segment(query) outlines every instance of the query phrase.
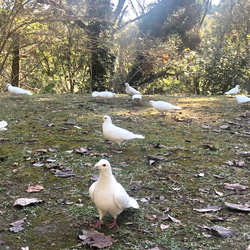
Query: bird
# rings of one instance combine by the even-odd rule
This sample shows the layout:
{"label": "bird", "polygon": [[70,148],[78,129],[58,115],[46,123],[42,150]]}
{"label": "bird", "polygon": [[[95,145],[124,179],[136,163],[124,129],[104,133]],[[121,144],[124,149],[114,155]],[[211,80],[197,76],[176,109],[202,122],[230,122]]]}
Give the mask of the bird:
{"label": "bird", "polygon": [[95,91],[92,93],[92,97],[101,97],[106,99],[113,98],[117,95],[116,94],[109,91],[103,91],[101,92]]}
{"label": "bird", "polygon": [[125,89],[126,93],[130,96],[136,95],[140,95],[141,93],[129,85],[129,83],[125,83],[126,88]]}
{"label": "bird", "polygon": [[138,105],[141,103],[142,99],[141,95],[140,94],[136,94],[132,96],[132,100]]}
{"label": "bird", "polygon": [[224,93],[227,95],[232,95],[230,96],[235,95],[239,93],[239,85],[236,85],[235,87]]}
{"label": "bird", "polygon": [[176,110],[180,110],[181,108],[181,107],[173,105],[167,102],[161,101],[156,101],[150,100],[149,102],[155,109],[161,113],[163,113],[170,110],[174,109]]}
{"label": "bird", "polygon": [[3,119],[0,123],[0,131],[6,131],[7,129],[8,128],[4,128],[9,124],[5,121]]}
{"label": "bird", "polygon": [[101,159],[98,163],[95,164],[94,169],[100,169],[100,174],[99,179],[92,184],[89,189],[89,194],[91,199],[95,204],[98,210],[99,214],[99,221],[95,224],[90,225],[94,227],[101,228],[101,225],[104,224],[102,220],[105,213],[107,212],[111,214],[114,218],[113,223],[109,225],[109,228],[115,227],[119,228],[116,223],[116,219],[119,214],[125,209],[131,207],[138,209],[139,206],[136,200],[128,195],[128,194],[121,184],[117,182],[112,172],[111,166],[109,161],[105,159]]}
{"label": "bird", "polygon": [[235,97],[239,104],[240,103],[245,103],[250,102],[250,97],[246,96],[235,96]]}
{"label": "bird", "polygon": [[111,117],[107,115],[106,115],[104,116],[103,117],[103,121],[104,121],[102,126],[103,132],[104,137],[109,140],[112,141],[112,145],[113,143],[117,143],[120,146],[121,143],[126,140],[136,139],[136,138],[140,139],[144,139],[145,138],[143,135],[135,134],[134,133],[127,130],[119,127],[113,124],[112,123]]}
{"label": "bird", "polygon": [[32,93],[30,91],[22,89],[22,88],[17,87],[10,85],[12,84],[8,84],[6,85],[9,92],[14,95],[21,95],[25,94],[28,95],[32,95]]}

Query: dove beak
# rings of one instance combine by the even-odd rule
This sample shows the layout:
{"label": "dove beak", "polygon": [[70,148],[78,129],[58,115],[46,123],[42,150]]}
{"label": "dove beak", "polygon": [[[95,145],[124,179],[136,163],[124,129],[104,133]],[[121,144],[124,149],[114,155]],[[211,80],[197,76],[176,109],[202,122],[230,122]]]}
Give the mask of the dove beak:
{"label": "dove beak", "polygon": [[96,163],[94,167],[92,168],[97,169],[100,167],[98,164],[97,164]]}

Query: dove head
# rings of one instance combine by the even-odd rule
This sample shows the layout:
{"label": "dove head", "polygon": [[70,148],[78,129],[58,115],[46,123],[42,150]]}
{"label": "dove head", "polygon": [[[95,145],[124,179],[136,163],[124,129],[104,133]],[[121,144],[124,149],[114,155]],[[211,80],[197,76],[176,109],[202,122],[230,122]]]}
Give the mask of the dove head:
{"label": "dove head", "polygon": [[94,169],[105,170],[110,170],[111,168],[111,166],[108,160],[104,159],[102,159],[97,163],[95,164]]}
{"label": "dove head", "polygon": [[106,115],[104,116],[103,117],[103,121],[105,122],[112,123],[111,117],[107,115]]}
{"label": "dove head", "polygon": [[8,83],[6,86],[7,86],[7,88],[12,85]]}
{"label": "dove head", "polygon": [[129,87],[129,83],[125,83],[126,88],[128,85]]}
{"label": "dove head", "polygon": [[153,105],[154,101],[152,99],[151,101],[150,99],[149,104]]}

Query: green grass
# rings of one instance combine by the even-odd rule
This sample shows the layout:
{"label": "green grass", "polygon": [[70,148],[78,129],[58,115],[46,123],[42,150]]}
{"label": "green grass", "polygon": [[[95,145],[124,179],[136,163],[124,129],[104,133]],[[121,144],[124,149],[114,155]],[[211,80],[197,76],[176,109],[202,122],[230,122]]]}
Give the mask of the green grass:
{"label": "green grass", "polygon": [[[237,154],[238,151],[249,151],[249,106],[239,105],[234,99],[223,96],[208,97],[196,96],[144,96],[142,105],[136,106],[124,95],[119,95],[107,104],[102,100],[85,95],[38,95],[19,97],[13,97],[5,93],[0,95],[1,114],[0,119],[8,121],[8,131],[0,133],[0,240],[12,250],[27,246],[31,249],[80,249],[78,236],[89,224],[97,221],[98,213],[88,194],[88,189],[92,182],[91,177],[100,173],[91,167],[103,157],[109,157],[115,177],[127,190],[130,195],[139,199],[140,210],[128,209],[118,216],[119,229],[108,229],[104,225],[100,231],[116,240],[109,249],[149,249],[159,246],[164,246],[170,249],[246,249],[249,244],[249,228],[250,218],[248,213],[231,211],[225,207],[224,202],[243,204],[249,202],[249,191],[231,191],[224,188],[223,183],[239,183],[243,185],[249,185],[249,158]],[[145,139],[126,142],[121,153],[116,150],[110,149],[102,134],[102,117],[105,114],[111,115],[114,124],[145,136]],[[164,100],[182,107],[181,111],[173,112],[164,117],[157,116],[157,112],[147,104],[150,99]],[[202,228],[206,226],[219,225],[233,228],[235,232],[231,238],[207,237],[203,233],[210,233]],[[48,160],[55,160],[56,168],[70,167],[76,176],[68,178],[55,177],[52,170],[48,166]],[[13,207],[14,201],[23,197],[37,197],[45,202],[23,208]],[[9,232],[10,223],[25,217],[27,218],[24,224],[24,231],[17,233]],[[205,207],[209,205],[222,205],[222,211],[208,213],[199,213],[192,209]],[[44,190],[38,193],[25,193],[27,186],[36,184],[44,185]],[[246,161],[248,167],[229,166],[224,162],[235,159]],[[76,154],[75,149],[86,146],[90,152],[86,155]],[[165,159],[149,164],[148,155],[161,156]],[[166,220],[161,220],[161,216],[169,215],[181,221],[181,224]],[[212,222],[211,217],[216,216],[226,218],[220,222]],[[109,224],[113,218],[107,214],[103,220]],[[72,122],[83,129],[68,126],[65,122]],[[230,130],[220,130],[220,125],[230,125]],[[161,231],[160,224],[170,225],[167,229]],[[215,194],[215,190],[223,192],[222,198]],[[46,149],[47,153],[37,153],[38,149]],[[151,221],[148,216],[156,215],[156,220]],[[33,166],[38,162],[43,163],[43,166]],[[224,179],[218,179],[213,175],[220,175]],[[210,130],[201,127],[204,125],[210,126]],[[199,177],[199,173],[204,173],[204,177]],[[141,199],[149,199],[144,203]]]}

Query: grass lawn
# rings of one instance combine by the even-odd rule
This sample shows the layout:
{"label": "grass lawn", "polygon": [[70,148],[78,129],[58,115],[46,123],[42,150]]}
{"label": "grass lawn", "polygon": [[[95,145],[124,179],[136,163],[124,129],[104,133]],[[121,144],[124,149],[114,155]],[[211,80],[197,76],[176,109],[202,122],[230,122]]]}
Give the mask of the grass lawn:
{"label": "grass lawn", "polygon": [[[107,249],[152,249],[158,246],[161,249],[230,249],[245,250],[250,244],[250,219],[249,212],[250,206],[249,183],[250,161],[250,106],[238,104],[236,100],[227,96],[212,96],[208,97],[183,95],[177,96],[144,96],[141,105],[136,105],[125,95],[120,95],[106,102],[102,99],[93,98],[89,95],[38,95],[18,97],[11,96],[4,92],[0,96],[0,119],[8,122],[7,131],[0,133],[0,249],[20,249],[25,246],[31,249],[86,249],[90,246],[82,246],[79,237],[83,230],[89,230],[89,224],[97,222],[98,213],[88,194],[88,188],[100,172],[92,168],[102,157],[109,160],[116,178],[124,187],[131,196],[137,199],[140,209],[128,209],[118,216],[117,223],[120,229],[109,229],[104,224],[99,231],[114,240],[112,245]],[[121,151],[116,146],[110,148],[110,142],[106,141],[102,133],[102,118],[105,114],[110,115],[114,124],[145,136],[145,139],[132,140],[124,143]],[[162,116],[148,104],[148,100],[163,100],[182,107],[182,110],[177,110]],[[43,202],[25,206],[13,206],[17,198],[37,198]],[[232,233],[231,237],[220,237],[213,226],[226,227]],[[25,218],[22,229],[18,232],[10,231],[11,223]],[[27,186],[41,185],[45,190],[30,193],[26,192]],[[245,211],[228,208],[227,203],[240,204],[249,209]],[[107,214],[104,218],[104,223],[112,223],[112,217]]]}

